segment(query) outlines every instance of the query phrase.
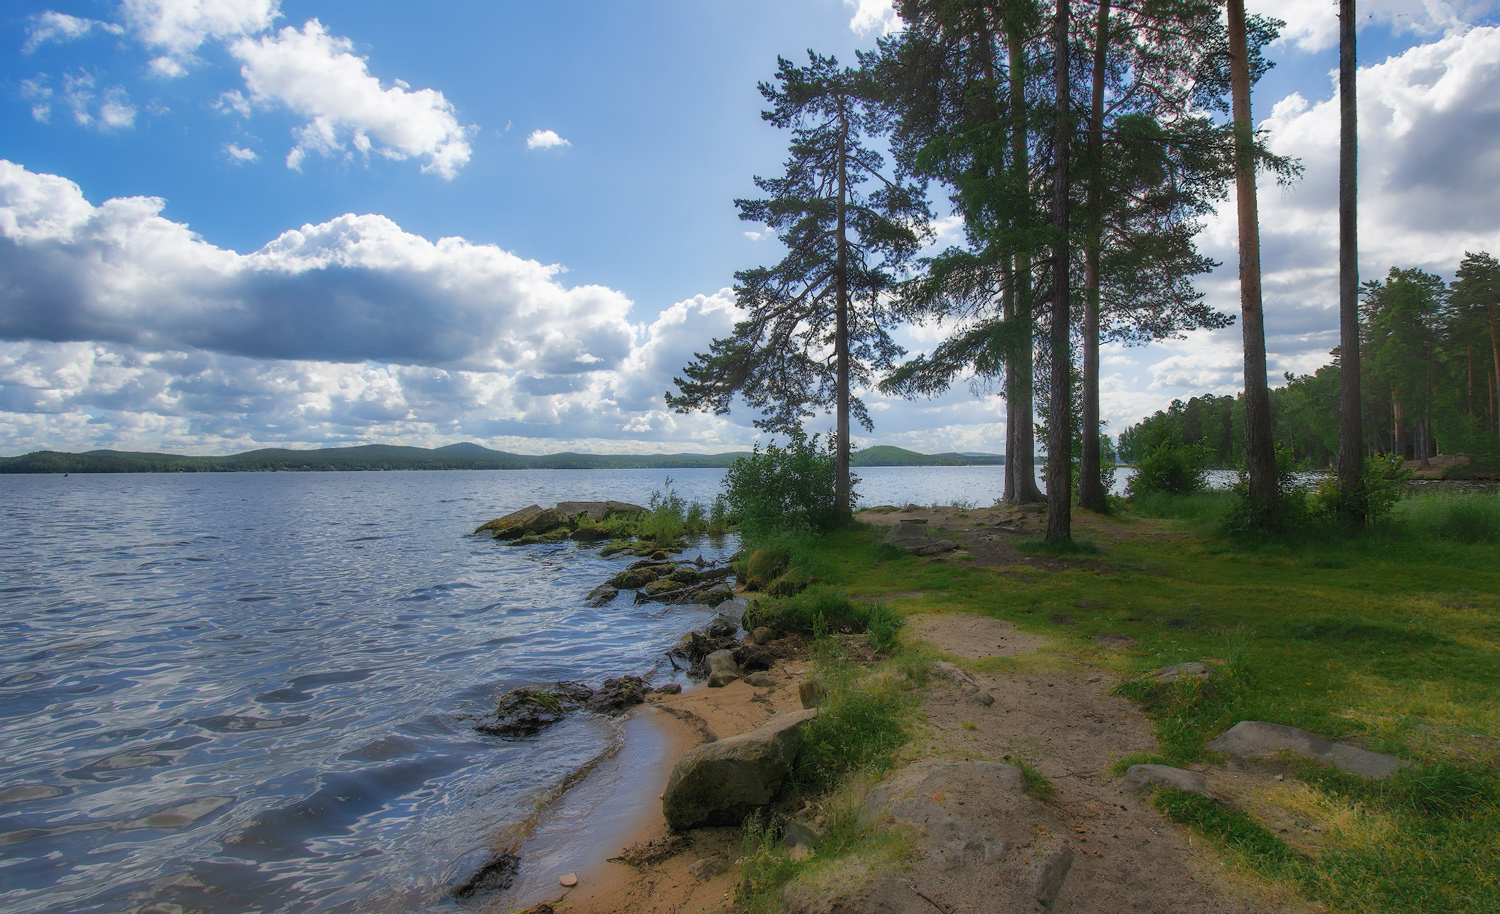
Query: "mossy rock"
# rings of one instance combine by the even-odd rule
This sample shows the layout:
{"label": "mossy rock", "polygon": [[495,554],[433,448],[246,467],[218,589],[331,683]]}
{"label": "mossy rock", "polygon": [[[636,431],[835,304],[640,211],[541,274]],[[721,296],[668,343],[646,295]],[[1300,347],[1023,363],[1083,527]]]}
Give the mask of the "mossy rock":
{"label": "mossy rock", "polygon": [[781,575],[767,586],[766,592],[773,597],[790,597],[802,592],[815,581],[800,569],[794,568]]}
{"label": "mossy rock", "polygon": [[686,566],[679,566],[667,576],[668,579],[683,585],[690,585],[698,583],[702,577],[696,569]]}
{"label": "mossy rock", "polygon": [[610,531],[604,528],[590,525],[591,526],[581,526],[572,532],[572,537],[575,541],[584,542],[596,542],[608,539],[610,538]]}
{"label": "mossy rock", "polygon": [[641,588],[641,593],[649,597],[681,589],[683,585],[670,579],[659,579],[648,584]]}
{"label": "mossy rock", "polygon": [[757,549],[750,555],[746,564],[746,579],[748,586],[756,590],[766,590],[769,583],[779,578],[786,570],[788,562],[787,556],[779,550]]}
{"label": "mossy rock", "polygon": [[619,589],[629,589],[633,590],[642,588],[656,581],[659,576],[657,570],[650,568],[642,568],[622,572],[613,577],[610,581],[610,585]]}
{"label": "mossy rock", "polygon": [[609,557],[620,553],[633,551],[631,545],[627,543],[613,542],[611,544],[601,549],[599,553],[601,557]]}

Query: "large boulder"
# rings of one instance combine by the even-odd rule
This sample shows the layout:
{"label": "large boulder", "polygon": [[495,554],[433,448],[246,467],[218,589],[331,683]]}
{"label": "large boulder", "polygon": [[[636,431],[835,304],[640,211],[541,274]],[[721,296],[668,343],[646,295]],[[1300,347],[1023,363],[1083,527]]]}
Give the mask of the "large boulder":
{"label": "large boulder", "polygon": [[486,523],[475,529],[476,534],[489,532],[495,539],[512,540],[560,531],[564,533],[574,530],[585,520],[597,522],[612,516],[641,514],[648,510],[640,506],[616,501],[562,502],[553,507],[544,509],[537,505],[532,505]]}
{"label": "large boulder", "polygon": [[620,589],[638,589],[656,581],[659,577],[659,571],[654,568],[647,567],[632,569],[618,573],[609,582],[610,586]]}
{"label": "large boulder", "polygon": [[1382,780],[1396,773],[1405,763],[1394,757],[1370,751],[1345,743],[1338,743],[1308,731],[1284,725],[1257,721],[1243,721],[1207,745],[1209,749],[1239,758],[1271,756],[1286,752],[1369,779]]}
{"label": "large boulder", "polygon": [[708,680],[707,685],[711,688],[722,687],[741,678],[744,672],[737,663],[734,652],[729,650],[719,650],[708,655],[706,659],[708,674]]}
{"label": "large boulder", "polygon": [[957,543],[949,540],[934,539],[928,535],[925,519],[911,519],[901,521],[889,529],[883,540],[884,544],[898,548],[916,556],[934,555],[953,550],[958,548]]}
{"label": "large boulder", "polygon": [[861,826],[868,830],[902,826],[909,828],[916,842],[910,864],[897,873],[888,865],[873,865],[855,858],[802,872],[782,891],[784,909],[799,914],[932,914],[937,898],[947,902],[943,910],[975,910],[1041,912],[1051,910],[1062,892],[1074,858],[1064,826],[1048,807],[1027,795],[1024,775],[1015,767],[995,762],[934,759],[913,763],[872,789],[858,816]]}
{"label": "large boulder", "polygon": [[771,802],[788,780],[801,742],[801,728],[819,712],[815,709],[777,715],[764,725],[747,733],[698,746],[685,754],[674,768],[663,795],[663,813],[669,827],[675,832],[708,825],[739,825],[749,814]]}
{"label": "large boulder", "polygon": [[585,709],[597,713],[611,714],[615,715],[623,713],[631,707],[644,702],[646,694],[652,690],[640,676],[625,676],[619,678],[607,679],[584,704]]}

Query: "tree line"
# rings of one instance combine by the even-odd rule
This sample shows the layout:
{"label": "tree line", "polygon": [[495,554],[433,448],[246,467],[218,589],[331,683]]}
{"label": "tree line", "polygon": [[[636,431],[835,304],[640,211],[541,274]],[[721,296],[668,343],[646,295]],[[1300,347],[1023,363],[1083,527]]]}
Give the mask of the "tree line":
{"label": "tree line", "polygon": [[[1228,0],[1227,18],[1216,0],[989,0],[896,0],[906,28],[848,66],[810,50],[805,65],[779,58],[775,80],[761,84],[766,121],[792,134],[782,175],[754,179],[764,196],[736,201],[742,218],[772,228],[786,250],[778,263],[737,272],[734,289],[747,317],[685,367],[666,400],[675,410],[728,412],[737,399],[759,412],[758,428],[788,434],[822,410],[834,413],[838,510],[850,516],[849,441],[851,420],[872,430],[872,418],[855,391],[873,389],[909,396],[935,395],[962,381],[1003,391],[1007,415],[1005,500],[1020,503],[1047,500],[1049,540],[1070,540],[1075,471],[1079,506],[1105,511],[1099,413],[1099,347],[1102,341],[1149,342],[1199,328],[1226,327],[1236,318],[1207,307],[1192,279],[1216,266],[1195,247],[1201,221],[1236,182],[1241,231],[1242,325],[1249,387],[1244,421],[1251,496],[1264,516],[1273,517],[1277,493],[1260,299],[1255,176],[1264,170],[1291,181],[1299,165],[1269,152],[1250,124],[1250,88],[1271,65],[1262,52],[1283,23],[1245,14],[1242,0]],[[933,187],[963,224],[964,243],[930,256],[918,256],[931,237]],[[901,321],[940,324],[951,332],[931,353],[908,359],[889,333]],[[1046,495],[1034,485],[1038,429],[1047,442]]]}
{"label": "tree line", "polygon": [[[1362,436],[1359,449],[1363,455],[1393,455],[1425,464],[1440,452],[1463,454],[1490,463],[1500,463],[1500,262],[1486,252],[1466,253],[1452,283],[1424,270],[1393,267],[1385,279],[1362,284],[1359,313]],[[1295,466],[1308,469],[1333,467],[1340,448],[1339,396],[1342,367],[1339,349],[1333,350],[1333,362],[1308,375],[1285,374],[1286,385],[1271,391],[1274,440]],[[1173,403],[1119,435],[1120,460],[1137,463],[1150,447],[1163,440],[1205,446],[1208,465],[1226,469],[1244,463],[1243,397],[1205,395]]]}

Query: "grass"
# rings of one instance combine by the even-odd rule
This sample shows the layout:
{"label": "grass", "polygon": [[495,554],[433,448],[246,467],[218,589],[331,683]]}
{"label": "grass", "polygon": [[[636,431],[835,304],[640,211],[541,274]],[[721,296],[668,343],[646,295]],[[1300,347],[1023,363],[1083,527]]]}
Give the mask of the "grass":
{"label": "grass", "polygon": [[[1475,533],[1487,522],[1468,520],[1497,503],[1495,496],[1403,501],[1390,524],[1362,533],[1319,532],[1253,541],[1235,541],[1215,534],[1229,496],[1213,493],[1135,500],[1126,513],[1088,521],[1100,554],[1060,555],[1050,571],[1030,563],[998,568],[902,556],[880,548],[876,531],[858,527],[826,534],[818,543],[819,575],[831,588],[848,587],[873,596],[922,590],[924,611],[968,612],[1005,619],[1123,677],[1122,692],[1145,707],[1157,731],[1160,749],[1151,756],[1120,761],[1180,763],[1208,758],[1204,744],[1240,719],[1285,723],[1397,755],[1413,766],[1379,788],[1318,769],[1305,773],[1306,785],[1272,796],[1318,829],[1308,833],[1314,849],[1290,848],[1256,817],[1165,795],[1169,814],[1203,831],[1267,878],[1282,880],[1341,911],[1392,912],[1500,911],[1500,814],[1495,811],[1500,760],[1500,569],[1496,550]],[[1149,669],[1192,660],[1209,662],[1221,671],[1210,688],[1189,682],[1162,688],[1140,675]],[[1136,642],[1130,652],[1106,651],[1093,640],[1101,633],[1129,635]]]}
{"label": "grass", "polygon": [[1417,534],[1460,543],[1500,545],[1500,493],[1488,494],[1444,495],[1407,499],[1397,504],[1396,523]]}
{"label": "grass", "polygon": [[852,602],[843,590],[825,585],[815,585],[793,596],[782,599],[763,599],[745,613],[744,624],[747,629],[765,626],[782,633],[793,633],[814,636],[831,633],[868,633],[871,645],[877,652],[890,653],[895,647],[904,619],[882,602]]}

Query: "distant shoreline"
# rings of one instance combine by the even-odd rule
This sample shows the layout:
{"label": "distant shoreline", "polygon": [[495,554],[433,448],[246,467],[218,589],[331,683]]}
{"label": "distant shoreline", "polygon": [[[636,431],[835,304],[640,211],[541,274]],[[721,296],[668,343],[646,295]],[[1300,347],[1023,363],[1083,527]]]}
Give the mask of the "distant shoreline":
{"label": "distant shoreline", "polygon": [[[101,450],[82,453],[42,451],[0,459],[0,473],[11,474],[385,471],[394,470],[643,469],[723,469],[750,452],[731,452],[718,454],[622,455],[568,453],[534,456],[493,450],[465,442],[433,449],[387,445],[372,445],[311,450],[263,449],[234,455],[194,456]],[[1004,456],[949,453],[929,455],[891,446],[875,446],[852,452],[852,467],[920,466],[1004,466]]]}

